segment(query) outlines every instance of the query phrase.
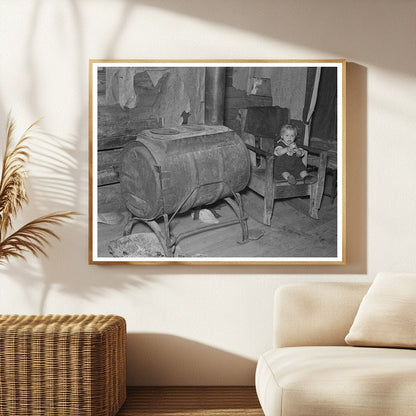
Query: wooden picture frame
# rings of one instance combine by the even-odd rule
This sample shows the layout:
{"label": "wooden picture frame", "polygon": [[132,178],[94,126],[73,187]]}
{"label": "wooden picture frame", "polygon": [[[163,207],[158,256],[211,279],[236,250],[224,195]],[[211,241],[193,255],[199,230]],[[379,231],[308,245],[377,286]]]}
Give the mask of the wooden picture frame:
{"label": "wooden picture frame", "polygon": [[[335,264],[345,264],[345,77],[346,61],[331,60],[90,60],[89,111],[89,260],[90,264]],[[292,179],[286,173],[294,168],[281,164],[293,162],[297,167]],[[285,133],[296,138],[297,149],[286,141]]]}

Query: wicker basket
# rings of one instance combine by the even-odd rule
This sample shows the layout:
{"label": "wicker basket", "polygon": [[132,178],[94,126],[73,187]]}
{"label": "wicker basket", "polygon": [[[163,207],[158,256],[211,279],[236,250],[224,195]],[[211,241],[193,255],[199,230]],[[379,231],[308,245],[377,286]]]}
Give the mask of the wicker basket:
{"label": "wicker basket", "polygon": [[42,316],[0,315],[0,415],[27,416],[33,415],[42,416],[66,415],[71,416],[114,416],[118,411],[126,399],[126,323],[122,317],[111,315],[46,315]]}

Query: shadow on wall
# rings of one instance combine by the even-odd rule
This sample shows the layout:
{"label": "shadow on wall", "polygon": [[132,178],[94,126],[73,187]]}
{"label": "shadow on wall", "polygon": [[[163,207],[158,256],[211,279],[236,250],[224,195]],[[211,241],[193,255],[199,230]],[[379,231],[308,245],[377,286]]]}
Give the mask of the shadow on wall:
{"label": "shadow on wall", "polygon": [[[19,302],[9,305],[6,312],[4,308],[2,313],[13,314],[84,314],[95,313],[124,315],[123,304],[108,302],[106,307],[101,306],[98,313],[93,301],[97,297],[104,296],[109,291],[122,292],[128,289],[137,290],[155,286],[160,283],[158,277],[145,272],[135,273],[126,273],[126,268],[122,266],[112,266],[108,267],[96,266],[101,269],[97,272],[89,274],[84,271],[77,273],[76,270],[83,270],[77,265],[71,267],[65,266],[61,272],[57,272],[57,264],[64,264],[68,260],[53,254],[53,249],[47,251],[54,261],[41,259],[41,269],[32,268],[30,256],[27,262],[21,261],[13,262],[0,271],[0,277],[9,278],[19,284],[21,288]],[[67,301],[62,304],[57,304],[51,296],[56,290],[73,298],[73,303]],[[76,264],[81,263],[86,267],[85,259],[76,260]],[[73,230],[63,236],[63,240],[67,238]],[[57,231],[60,235],[64,233]]]}
{"label": "shadow on wall", "polygon": [[[414,1],[400,1],[400,7],[392,8],[390,0],[379,0],[376,4],[371,0],[349,2],[329,0],[301,0],[293,1],[277,0],[272,2],[268,0],[259,0],[255,2],[242,2],[238,0],[230,0],[225,3],[220,0],[209,1],[197,0],[191,2],[184,0],[169,1],[161,0],[126,0],[125,9],[131,8],[131,4],[145,4],[154,8],[169,10],[179,15],[195,17],[203,21],[210,21],[227,26],[233,27],[298,46],[303,46],[342,58],[353,53],[355,59],[384,68],[413,74],[413,58],[411,53],[405,53],[399,48],[402,43],[401,32],[397,30],[398,22],[412,28],[414,17]],[[304,56],[280,56],[277,49],[274,57],[282,59],[297,58],[304,58]],[[256,56],[256,51],[249,51],[250,57],[265,58],[261,56]],[[409,22],[402,22],[405,18]],[[407,7],[408,13],[404,12]]]}
{"label": "shadow on wall", "polygon": [[149,386],[172,385],[254,385],[254,374],[256,365],[255,361],[212,347],[180,337],[166,334],[142,333],[138,334],[129,333],[127,337],[127,385],[139,385]]}
{"label": "shadow on wall", "polygon": [[[403,54],[397,46],[401,43],[400,34],[396,29],[396,20],[392,18],[395,12],[387,0],[379,2],[376,9],[373,2],[367,0],[353,5],[347,2],[335,2],[331,0],[303,0],[292,2],[261,0],[255,3],[232,0],[226,3],[216,0],[209,3],[203,0],[197,0],[191,3],[184,0],[179,0],[168,2],[161,0],[124,0],[123,18],[113,39],[120,39],[130,13],[134,7],[143,4],[152,7],[171,11],[179,15],[190,16],[259,34],[272,39],[321,50],[326,54],[341,54],[340,58],[354,52],[354,57],[368,63],[406,73],[412,66],[412,58],[407,54]],[[347,264],[343,266],[278,266],[262,266],[262,274],[367,274],[367,90],[367,67],[354,63],[347,63],[346,158],[347,171],[346,192],[346,248]],[[198,274],[226,273],[232,269],[233,273],[240,275],[258,273],[258,266],[238,266],[205,267],[199,269]],[[188,267],[169,267],[169,274],[192,274],[196,272]],[[112,58],[115,42],[108,49],[108,59]],[[412,19],[413,9],[409,1],[408,20]],[[277,54],[276,58],[304,58],[304,56],[283,57]],[[380,24],[387,29],[380,33]],[[253,52],[253,58],[265,58],[257,55]],[[400,9],[400,20],[404,10]],[[385,53],[387,47],[390,53]]]}
{"label": "shadow on wall", "polygon": [[[367,270],[367,100],[367,68],[354,63],[347,63],[346,147],[347,193],[345,210],[347,223],[346,232],[347,266],[278,266],[262,266],[262,274],[284,274],[366,274]],[[73,209],[75,200],[80,194],[88,192],[74,178],[79,162],[79,152],[72,140],[58,137],[44,133],[42,140],[37,143],[32,158],[37,171],[45,171],[44,175],[37,175],[32,182],[34,193],[33,201],[40,214],[55,204],[61,209]],[[85,257],[63,258],[61,262],[43,262],[45,288],[40,307],[40,313],[44,312],[47,293],[52,284],[67,292],[82,293],[86,296],[97,291],[96,284],[102,286],[107,281],[112,288],[122,289],[125,284],[129,286],[137,284],[137,276],[130,279],[125,272],[118,273],[117,284],[111,283],[111,277],[115,275],[114,267],[102,266],[102,280],[94,282],[85,277],[72,287],[71,282],[78,281],[73,271],[82,269],[86,265],[88,249],[87,245],[88,237],[85,217],[77,220],[76,229],[64,225],[58,232],[69,242],[68,247],[83,247]],[[230,274],[251,275],[258,266],[232,266],[199,267],[198,274]],[[169,268],[169,273],[187,275],[196,273],[194,268],[178,265],[173,268],[169,266],[147,266],[139,275],[156,275]],[[51,258],[56,258],[62,253],[57,249],[56,254],[50,253]],[[67,262],[71,267],[61,267]],[[105,276],[109,276],[108,282]]]}
{"label": "shadow on wall", "polygon": [[[56,313],[47,307],[47,301],[51,288],[56,288],[64,293],[75,294],[77,298],[88,299],[108,289],[122,290],[126,287],[141,287],[145,285],[147,273],[142,273],[139,278],[136,273],[129,274],[117,267],[101,268],[100,273],[87,274],[83,271],[88,263],[88,241],[87,212],[74,220],[54,229],[62,241],[51,240],[51,246],[45,249],[50,259],[41,258],[35,262],[29,253],[26,261],[13,261],[2,269],[0,273],[20,283],[25,298],[20,301],[27,306],[27,310],[33,313],[33,309],[38,309],[38,313]],[[88,100],[81,100],[73,134],[65,137],[49,133],[40,129],[36,134],[36,139],[30,142],[31,152],[28,183],[30,203],[20,216],[28,220],[52,211],[67,210],[76,210],[87,205],[88,177],[87,149],[88,145]],[[36,54],[36,43],[41,32],[42,13],[48,10],[48,5],[36,0],[33,5],[30,23],[30,35],[26,40],[26,59],[28,86],[25,96],[33,118],[30,122],[43,115],[44,108],[40,99],[42,95],[41,84],[42,74],[45,70],[45,64]],[[83,31],[82,14],[79,3],[75,1],[69,1],[60,6],[61,12],[65,14],[68,25],[74,25],[76,35],[77,53],[71,63],[74,88],[79,97],[85,97],[88,90],[88,79],[85,64],[85,32]],[[9,109],[7,104],[0,101],[0,119],[5,123]],[[45,119],[41,124],[46,124],[50,115],[46,114]],[[32,288],[40,286],[41,291],[34,292]],[[40,298],[34,298],[33,293],[41,293]],[[16,314],[22,309],[16,304]],[[68,247],[67,253],[63,252],[63,247]],[[117,31],[121,33],[121,26]]]}
{"label": "shadow on wall", "polygon": [[[65,180],[76,186],[76,190],[70,195],[72,206],[79,206],[82,202],[82,196],[87,189],[87,166],[82,167],[83,156],[80,162],[80,155],[86,155],[81,150],[87,147],[88,110],[86,102],[82,102],[80,108],[78,119],[75,125],[75,136],[70,138],[54,137],[51,135],[48,137],[53,139],[59,150],[65,148],[67,152],[67,156],[71,158],[73,162],[66,172]],[[33,3],[33,9],[30,24],[30,32],[31,36],[28,36],[26,44],[26,60],[27,68],[31,69],[26,73],[29,78],[27,95],[27,99],[34,118],[43,116],[43,108],[39,100],[43,92],[39,89],[41,74],[45,69],[45,65],[39,62],[39,58],[36,53],[36,43],[37,37],[43,30],[39,23],[41,14],[47,6],[38,1]],[[84,57],[84,35],[81,12],[78,4],[74,1],[66,2],[62,12],[66,12],[66,19],[77,29],[73,32],[76,34],[77,52],[74,62],[74,70],[72,71],[73,83],[81,98],[88,89]],[[85,175],[76,175],[80,168],[84,171]],[[86,178],[80,182],[79,178]],[[68,185],[65,191],[68,192]],[[72,145],[71,149],[67,145]]]}
{"label": "shadow on wall", "polygon": [[[88,166],[82,162],[86,159],[86,152],[82,150],[87,148],[87,130],[88,114],[87,103],[81,103],[78,118],[75,125],[75,136],[61,137],[41,130],[35,131],[35,139],[27,143],[31,149],[31,157],[29,167],[29,177],[27,181],[30,200],[29,206],[24,209],[21,216],[28,220],[53,211],[70,210],[79,212],[79,207],[85,205],[85,195],[87,191]],[[86,226],[86,217],[79,216],[75,220],[53,229],[61,238],[61,242],[51,239],[51,246],[45,250],[52,260],[40,258],[39,262],[40,268],[36,267],[38,261],[34,262],[32,257],[27,254],[28,263],[11,261],[4,271],[15,280],[21,281],[22,288],[27,297],[23,302],[38,306],[39,313],[44,313],[47,294],[52,286],[64,287],[68,292],[75,291],[81,296],[96,292],[95,284],[85,279],[82,283],[74,272],[81,269],[86,263],[87,252],[85,232]],[[36,53],[36,43],[42,31],[40,14],[48,7],[37,0],[33,5],[30,23],[30,35],[26,40],[26,67],[31,69],[26,74],[28,79],[25,97],[33,118],[30,122],[42,116],[46,119],[39,124],[47,123],[49,115],[43,113],[44,109],[40,99],[43,93],[41,80],[46,66]],[[80,12],[76,1],[65,2],[66,19],[77,28],[77,55],[74,61],[73,82],[81,98],[87,90],[83,47],[84,43]],[[85,245],[85,258],[75,255],[76,251],[68,250],[68,255],[63,257],[59,246],[67,243],[71,248]],[[37,285],[43,285],[41,299],[32,299],[32,288]],[[0,102],[0,118],[5,120],[7,112],[6,104]],[[87,284],[83,291],[82,284],[72,288],[72,282]]]}
{"label": "shadow on wall", "polygon": [[[379,50],[397,40],[398,32],[385,30],[386,39],[381,39],[377,18],[386,13],[384,1],[375,9],[371,6],[371,19],[366,20],[365,24],[359,24],[359,19],[366,19],[366,13],[355,13],[354,8],[345,3],[326,0],[302,1],[287,3],[261,0],[255,4],[232,0],[225,6],[217,0],[218,8],[199,0],[191,3],[179,0],[170,2],[158,0],[124,0],[125,12],[107,48],[107,58],[113,57],[118,39],[122,38],[132,8],[144,4],[209,21],[213,21],[295,44],[308,46],[330,53],[347,53],[351,49],[358,58],[356,51],[366,51],[362,60],[383,66],[405,71],[409,68],[403,54],[395,50],[387,55]],[[265,266],[261,268],[261,274],[365,274],[367,270],[367,222],[367,168],[366,164],[367,132],[367,72],[365,67],[350,62],[347,66],[347,206],[347,266]],[[58,231],[63,241],[70,249],[64,259],[62,251],[52,247],[48,252],[53,261],[42,261],[42,272],[31,271],[30,266],[24,271],[18,264],[10,266],[8,273],[22,276],[22,284],[29,295],[31,284],[40,284],[43,280],[45,288],[40,305],[40,313],[44,312],[47,294],[51,286],[57,286],[60,290],[86,297],[108,287],[119,290],[125,286],[141,284],[164,273],[183,275],[195,274],[195,267],[185,266],[148,266],[140,269],[140,279],[135,266],[121,268],[109,266],[100,267],[100,279],[96,281],[83,271],[80,277],[77,272],[86,269],[88,251],[87,217],[77,219],[75,225],[61,227]],[[88,108],[86,100],[80,103],[75,137],[48,139],[53,140],[58,154],[67,155],[64,164],[55,158],[42,159],[42,152],[52,150],[39,146],[37,155],[31,159],[45,170],[45,174],[30,181],[33,188],[32,206],[36,206],[34,214],[57,209],[75,209],[86,204],[88,170],[87,157]],[[71,1],[66,5],[71,8],[68,14],[73,25],[81,30],[77,32],[78,54],[73,64],[74,84],[78,95],[82,98],[87,90],[87,81],[83,50],[82,13],[77,2]],[[32,22],[32,36],[27,39],[27,63],[31,69],[28,95],[30,100],[30,108],[35,118],[41,115],[41,105],[36,99],[42,91],[37,90],[37,73],[43,69],[36,66],[33,44],[40,29],[37,20],[42,6],[42,2],[36,2]],[[259,272],[258,266],[220,266],[198,267],[197,274],[252,275]],[[286,17],[279,20],[279,24],[267,25],[273,15]],[[360,10],[370,9],[370,1],[360,2]],[[6,113],[5,104],[0,102],[0,112]],[[297,28],[308,28],[303,30],[293,30],[294,20]],[[330,32],[342,34],[339,36],[327,36]],[[311,20],[317,23],[311,31]],[[367,48],[363,42],[371,43]],[[394,13],[390,6],[388,13]],[[353,45],[359,42],[361,47]],[[373,31],[378,36],[371,36]]]}
{"label": "shadow on wall", "polygon": [[[72,220],[65,221],[61,226],[54,226],[53,229],[60,238],[60,242],[53,238],[49,239],[50,245],[45,250],[49,258],[41,256],[35,261],[30,252],[25,255],[26,261],[13,260],[0,271],[20,284],[25,297],[22,301],[29,311],[37,310],[39,314],[48,313],[72,313],[69,311],[48,308],[48,296],[52,288],[84,300],[89,299],[108,289],[121,291],[130,287],[144,287],[148,280],[144,272],[139,276],[121,272],[118,267],[102,268],[100,274],[76,273],[87,265],[88,248],[87,215],[81,215]],[[78,184],[73,173],[78,169],[77,150],[71,138],[65,138],[50,134],[39,128],[33,130],[33,137],[29,142],[31,157],[28,166],[29,176],[27,180],[30,201],[28,206],[18,213],[18,220],[27,221],[54,211],[73,210],[80,193]],[[16,305],[16,310],[9,313],[21,313],[21,304]],[[108,313],[117,313],[109,304]],[[39,287],[39,291],[34,291],[33,287]],[[80,251],[85,255],[79,256]],[[81,308],[79,313],[85,312]],[[69,248],[66,252],[64,246]],[[37,297],[33,297],[35,292]]]}
{"label": "shadow on wall", "polygon": [[346,92],[346,177],[346,230],[347,252],[347,265],[348,273],[367,274],[367,183],[367,155],[368,151],[367,138],[367,68],[354,63],[347,63],[346,80],[347,85]]}

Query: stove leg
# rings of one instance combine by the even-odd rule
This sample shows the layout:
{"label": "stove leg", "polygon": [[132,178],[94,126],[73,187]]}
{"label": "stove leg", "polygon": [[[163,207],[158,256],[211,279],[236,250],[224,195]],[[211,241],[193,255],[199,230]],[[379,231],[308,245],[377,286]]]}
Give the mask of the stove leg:
{"label": "stove leg", "polygon": [[[157,222],[153,220],[143,220],[152,230],[155,234],[159,241],[163,249],[164,253],[166,257],[171,257],[173,254],[169,242],[170,237],[167,235],[165,236]],[[165,227],[166,229],[166,225],[165,223]]]}
{"label": "stove leg", "polygon": [[163,214],[165,237],[165,241],[168,253],[167,255],[170,257],[173,257],[176,246],[174,241],[172,241],[172,237],[170,231],[170,223],[169,218],[167,214]]}
{"label": "stove leg", "polygon": [[249,239],[248,232],[247,218],[244,214],[244,212],[242,206],[241,197],[239,193],[235,193],[235,200],[229,197],[226,197],[225,200],[230,206],[233,210],[238,218],[239,219],[242,230],[242,243],[246,243]]}
{"label": "stove leg", "polygon": [[131,234],[134,226],[139,222],[142,221],[138,218],[133,216],[127,223],[123,231],[123,236],[126,236]]}

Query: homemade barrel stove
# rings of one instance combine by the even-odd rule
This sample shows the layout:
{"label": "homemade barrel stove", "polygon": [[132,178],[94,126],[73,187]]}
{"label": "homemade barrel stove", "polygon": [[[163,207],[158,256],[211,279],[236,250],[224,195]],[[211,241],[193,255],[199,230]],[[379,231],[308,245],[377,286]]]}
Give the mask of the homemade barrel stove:
{"label": "homemade barrel stove", "polygon": [[[184,125],[173,128],[160,128],[141,132],[135,141],[127,145],[121,156],[120,179],[122,192],[128,209],[134,216],[126,227],[124,235],[130,234],[135,224],[140,221],[146,223],[156,235],[163,248],[165,256],[173,256],[178,242],[185,237],[204,231],[240,223],[242,231],[242,242],[248,241],[247,218],[244,213],[239,192],[247,186],[250,175],[250,163],[248,151],[243,141],[235,132],[224,126],[192,125]],[[177,214],[196,208],[212,204],[222,199],[226,200],[238,218],[187,231],[175,236],[170,231],[171,222]],[[163,216],[163,231],[157,220]]]}

